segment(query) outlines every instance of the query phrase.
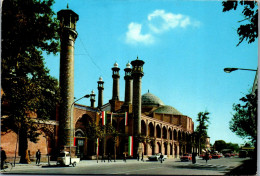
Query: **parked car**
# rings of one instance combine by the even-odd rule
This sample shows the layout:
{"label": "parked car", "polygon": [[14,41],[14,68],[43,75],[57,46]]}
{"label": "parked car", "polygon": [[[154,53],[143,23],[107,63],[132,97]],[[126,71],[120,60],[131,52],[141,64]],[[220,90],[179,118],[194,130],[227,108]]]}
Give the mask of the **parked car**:
{"label": "parked car", "polygon": [[217,159],[221,158],[221,155],[219,154],[213,154],[212,157],[213,159]]}
{"label": "parked car", "polygon": [[77,166],[75,165],[80,162],[80,158],[71,158],[69,154],[69,152],[65,151],[61,151],[63,152],[60,152],[58,157],[57,160],[57,165],[60,166],[67,166],[72,165],[73,167]]}
{"label": "parked car", "polygon": [[192,155],[187,153],[186,154],[182,154],[184,155],[180,157],[180,160],[183,161],[191,161],[192,159]]}
{"label": "parked car", "polygon": [[236,156],[237,155],[233,153],[229,154],[232,156]]}
{"label": "parked car", "polygon": [[[157,161],[161,159],[160,158],[161,153],[157,153],[157,154],[149,156],[148,159],[152,161],[153,160]],[[167,155],[163,155],[163,161],[167,159]]]}
{"label": "parked car", "polygon": [[229,153],[225,153],[224,156],[227,157],[231,157],[231,154]]}

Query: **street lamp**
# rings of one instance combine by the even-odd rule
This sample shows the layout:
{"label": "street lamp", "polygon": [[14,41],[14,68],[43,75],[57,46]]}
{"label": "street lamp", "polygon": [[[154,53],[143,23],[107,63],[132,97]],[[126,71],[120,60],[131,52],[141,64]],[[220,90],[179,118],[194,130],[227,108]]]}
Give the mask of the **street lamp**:
{"label": "street lamp", "polygon": [[69,145],[70,151],[70,165],[71,163],[71,146],[72,140],[71,142],[72,137],[71,136],[74,136],[72,135],[71,135],[73,131],[71,131],[72,129],[72,119],[73,115],[72,108],[75,103],[80,100],[84,98],[89,98],[90,96],[91,95],[87,94],[86,95],[74,101],[71,106],[70,111],[71,115],[70,120],[70,146]]}
{"label": "street lamp", "polygon": [[238,68],[224,68],[224,72],[229,73],[233,71],[240,70],[254,71],[258,71],[254,69],[250,69]]}

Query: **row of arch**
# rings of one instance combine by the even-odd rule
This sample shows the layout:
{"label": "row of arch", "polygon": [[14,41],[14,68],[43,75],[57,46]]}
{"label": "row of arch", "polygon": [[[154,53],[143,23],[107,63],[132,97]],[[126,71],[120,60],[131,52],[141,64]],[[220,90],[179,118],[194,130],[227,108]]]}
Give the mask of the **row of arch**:
{"label": "row of arch", "polygon": [[[179,155],[186,152],[190,152],[192,149],[191,144],[195,139],[190,133],[173,125],[161,123],[152,119],[146,120],[148,119],[141,119],[141,136],[152,137],[155,139],[154,144],[148,143],[143,142],[143,149],[144,155],[148,155],[156,153],[162,153],[173,156]],[[88,121],[94,121],[89,115],[85,114],[77,120],[75,124],[76,133],[75,135],[79,140],[83,139],[86,135],[82,129],[84,128],[84,124]],[[119,131],[125,133],[125,119],[120,117],[118,118],[108,119],[107,124],[112,122],[112,126]],[[120,143],[117,150],[118,152],[125,151],[126,146],[128,141],[120,139]],[[94,153],[89,150],[95,150],[95,146],[89,146],[89,142],[84,141],[84,146],[87,150],[88,155]],[[107,139],[106,144],[106,149],[100,149],[112,152],[109,148],[112,142]],[[86,151],[84,148],[82,151]],[[101,119],[100,124],[101,126]]]}

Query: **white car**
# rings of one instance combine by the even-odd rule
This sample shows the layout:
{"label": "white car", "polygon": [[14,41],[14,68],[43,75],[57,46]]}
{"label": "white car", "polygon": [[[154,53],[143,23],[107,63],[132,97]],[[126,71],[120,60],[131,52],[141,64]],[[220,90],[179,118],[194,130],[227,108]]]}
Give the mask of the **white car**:
{"label": "white car", "polygon": [[80,158],[71,158],[69,154],[70,153],[66,151],[62,151],[62,153],[61,151],[57,159],[57,165],[60,166],[67,166],[72,165],[74,167],[77,165],[75,164],[80,162]]}
{"label": "white car", "polygon": [[[157,161],[161,159],[160,158],[161,153],[157,153],[157,154],[149,156],[148,158],[149,160],[153,160]],[[163,155],[163,162],[166,158],[167,160],[167,155]]]}

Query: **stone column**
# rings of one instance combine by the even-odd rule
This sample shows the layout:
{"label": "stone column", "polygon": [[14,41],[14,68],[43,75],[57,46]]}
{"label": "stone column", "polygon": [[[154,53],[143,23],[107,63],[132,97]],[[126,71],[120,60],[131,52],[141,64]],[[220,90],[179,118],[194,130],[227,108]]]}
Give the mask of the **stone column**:
{"label": "stone column", "polygon": [[177,145],[177,158],[179,158],[180,150],[179,143],[177,143],[176,147]]}
{"label": "stone column", "polygon": [[59,33],[61,42],[60,61],[60,89],[61,101],[59,113],[59,145],[61,148],[67,146],[73,146],[73,138],[74,134],[73,123],[73,114],[74,106],[72,105],[74,101],[74,43],[77,37],[76,27],[76,23],[79,18],[76,13],[69,9],[58,11],[57,15],[60,22],[60,26]]}

